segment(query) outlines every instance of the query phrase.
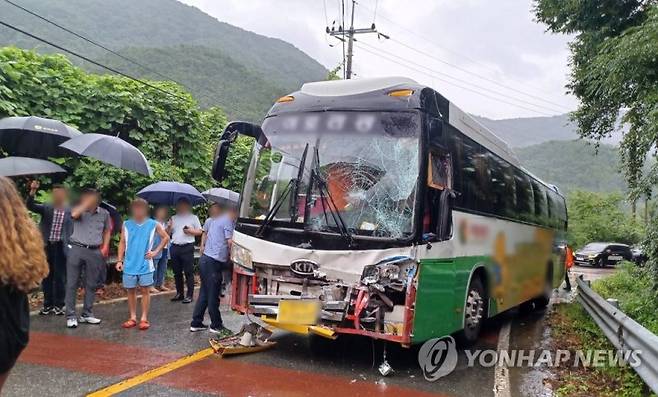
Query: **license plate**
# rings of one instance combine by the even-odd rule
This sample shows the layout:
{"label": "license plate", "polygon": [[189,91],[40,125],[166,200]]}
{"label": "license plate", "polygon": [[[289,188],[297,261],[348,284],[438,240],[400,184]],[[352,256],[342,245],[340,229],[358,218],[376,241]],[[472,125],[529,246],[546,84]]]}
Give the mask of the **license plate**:
{"label": "license plate", "polygon": [[621,260],[623,259],[622,256],[616,255],[612,255],[608,256],[608,259],[611,260]]}
{"label": "license plate", "polygon": [[318,301],[312,300],[280,300],[277,318],[277,322],[285,324],[310,325],[316,324],[320,314],[320,305]]}

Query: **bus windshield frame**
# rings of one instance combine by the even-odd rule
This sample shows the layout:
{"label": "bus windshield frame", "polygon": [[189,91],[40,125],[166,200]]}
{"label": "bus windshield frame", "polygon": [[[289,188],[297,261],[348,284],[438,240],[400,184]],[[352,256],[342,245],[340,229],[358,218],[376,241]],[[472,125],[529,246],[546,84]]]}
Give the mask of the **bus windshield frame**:
{"label": "bus windshield frame", "polygon": [[244,184],[240,223],[260,224],[270,215],[272,227],[302,230],[309,233],[342,234],[341,224],[346,225],[347,233],[356,238],[368,238],[406,240],[414,237],[416,228],[415,215],[418,210],[419,178],[422,168],[422,114],[418,111],[335,111],[286,113],[266,118],[262,128],[268,142],[254,148],[249,170]]}

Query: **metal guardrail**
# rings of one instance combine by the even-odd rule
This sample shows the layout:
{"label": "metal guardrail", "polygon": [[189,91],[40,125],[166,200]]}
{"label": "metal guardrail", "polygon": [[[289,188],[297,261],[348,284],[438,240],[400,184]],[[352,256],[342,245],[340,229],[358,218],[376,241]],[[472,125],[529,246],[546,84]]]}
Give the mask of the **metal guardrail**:
{"label": "metal guardrail", "polygon": [[658,393],[658,336],[654,334],[626,315],[618,308],[604,299],[591,289],[587,282],[583,280],[582,276],[577,278],[578,289],[578,300],[594,320],[612,344],[621,352],[634,351],[639,352],[641,364],[633,368],[654,393]]}

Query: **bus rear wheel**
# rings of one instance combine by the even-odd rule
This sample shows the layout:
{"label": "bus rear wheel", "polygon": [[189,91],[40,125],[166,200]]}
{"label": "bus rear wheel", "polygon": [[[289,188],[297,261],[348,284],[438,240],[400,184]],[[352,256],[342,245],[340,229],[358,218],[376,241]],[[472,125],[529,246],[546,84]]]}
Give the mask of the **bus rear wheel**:
{"label": "bus rear wheel", "polygon": [[536,309],[542,309],[548,306],[550,300],[553,293],[552,277],[552,268],[550,265],[549,267],[545,281],[543,294],[533,300],[535,310]]}
{"label": "bus rear wheel", "polygon": [[460,341],[465,345],[471,345],[476,342],[487,314],[487,306],[488,298],[481,279],[478,277],[472,279],[467,291],[464,315],[464,327],[459,336]]}

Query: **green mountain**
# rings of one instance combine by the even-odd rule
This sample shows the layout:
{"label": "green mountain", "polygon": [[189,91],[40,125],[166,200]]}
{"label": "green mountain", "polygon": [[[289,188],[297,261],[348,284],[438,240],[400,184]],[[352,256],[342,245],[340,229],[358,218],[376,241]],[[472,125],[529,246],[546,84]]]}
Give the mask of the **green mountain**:
{"label": "green mountain", "polygon": [[[218,105],[227,111],[229,118],[260,119],[275,98],[297,89],[304,82],[324,79],[328,72],[323,66],[292,45],[284,41],[259,35],[219,21],[197,9],[174,0],[16,0],[20,5],[73,30],[189,87],[203,106]],[[46,39],[127,73],[145,78],[163,79],[162,77],[113,55],[16,8],[5,2],[0,2],[0,19]],[[0,26],[0,45],[14,45],[46,52],[62,52],[9,29]],[[74,62],[94,71],[99,69],[70,56]]]}
{"label": "green mountain", "polygon": [[550,141],[522,148],[514,149],[524,167],[543,180],[559,187],[564,194],[574,190],[583,190],[601,192],[621,192],[626,191],[626,185],[620,172],[619,161],[619,155],[617,147],[605,144],[601,144],[597,149],[593,144],[580,140],[571,141]]}
{"label": "green mountain", "polygon": [[510,119],[493,120],[484,117],[474,116],[478,121],[495,133],[512,147],[523,147],[537,144],[553,140],[573,140],[578,138],[575,126],[571,123],[567,114],[557,116],[549,117],[516,118]]}

